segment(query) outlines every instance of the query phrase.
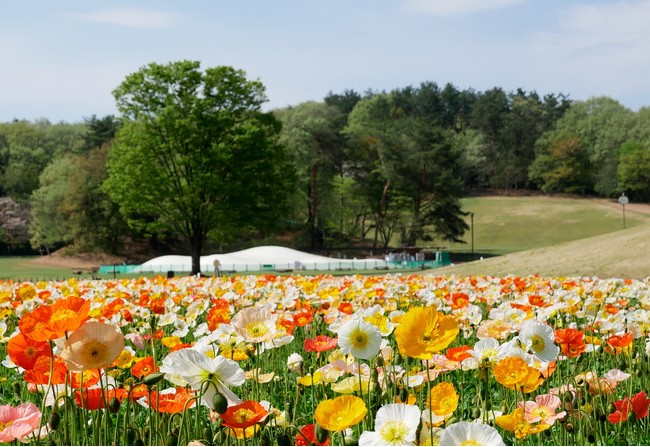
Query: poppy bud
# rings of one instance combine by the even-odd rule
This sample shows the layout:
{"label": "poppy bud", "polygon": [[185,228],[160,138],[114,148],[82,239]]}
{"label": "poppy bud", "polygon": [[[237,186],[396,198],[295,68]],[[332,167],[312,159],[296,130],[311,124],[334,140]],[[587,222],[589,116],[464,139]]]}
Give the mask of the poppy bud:
{"label": "poppy bud", "polygon": [[591,434],[589,434],[587,438],[588,442],[591,444],[595,444],[596,440],[595,435]]}
{"label": "poppy bud", "polygon": [[565,425],[565,427],[566,431],[570,433],[574,431],[574,427],[573,423],[569,422],[568,421]]}
{"label": "poppy bud", "polygon": [[404,388],[403,387],[400,391],[399,396],[400,400],[402,403],[406,403],[408,400],[408,391]]}
{"label": "poppy bud", "polygon": [[156,372],[148,375],[143,379],[143,383],[148,386],[152,386],[156,384],[161,380],[164,378],[165,373],[161,372]]}
{"label": "poppy bud", "polygon": [[481,409],[477,407],[472,409],[472,418],[476,419],[480,418],[481,414]]}
{"label": "poppy bud", "polygon": [[220,393],[216,393],[213,399],[213,404],[214,408],[217,413],[221,414],[227,411],[228,405],[227,399]]}
{"label": "poppy bud", "polygon": [[329,436],[329,434],[328,430],[324,429],[324,428],[317,424],[316,427],[316,438],[317,440],[320,444],[324,444],[327,440]]}
{"label": "poppy bud", "polygon": [[21,383],[17,381],[16,381],[12,383],[13,390],[15,394],[20,395],[21,391]]}
{"label": "poppy bud", "polygon": [[619,369],[624,372],[627,367],[627,362],[623,359],[622,359],[619,364]]}
{"label": "poppy bud", "polygon": [[384,361],[383,357],[379,356],[378,355],[375,359],[375,367],[378,368],[383,367],[384,365]]}
{"label": "poppy bud", "polygon": [[49,416],[48,420],[48,424],[51,430],[55,431],[59,428],[60,424],[60,415],[57,411],[53,411]]}
{"label": "poppy bud", "polygon": [[360,440],[356,437],[354,436],[350,436],[346,438],[345,445],[348,446],[357,446],[359,441]]}
{"label": "poppy bud", "polygon": [[276,441],[279,446],[288,446],[292,445],[290,436],[285,432],[282,432],[276,437]]}
{"label": "poppy bud", "polygon": [[116,413],[119,411],[121,403],[120,402],[116,397],[112,397],[108,403],[108,409],[110,413]]}
{"label": "poppy bud", "polygon": [[138,436],[138,434],[136,430],[132,428],[128,428],[126,432],[126,437],[127,445],[134,445],[135,441]]}
{"label": "poppy bud", "polygon": [[178,445],[178,438],[175,434],[171,433],[168,436],[167,445],[170,446],[174,446]]}
{"label": "poppy bud", "polygon": [[212,437],[212,431],[210,426],[206,427],[202,430],[202,437],[207,440],[211,439]]}

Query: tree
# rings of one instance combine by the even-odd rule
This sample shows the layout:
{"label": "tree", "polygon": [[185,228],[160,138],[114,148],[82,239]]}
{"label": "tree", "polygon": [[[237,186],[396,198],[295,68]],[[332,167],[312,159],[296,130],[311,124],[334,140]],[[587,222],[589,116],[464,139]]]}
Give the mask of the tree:
{"label": "tree", "polygon": [[201,71],[199,61],[181,61],[162,65],[153,63],[128,76],[113,93],[124,121],[109,152],[108,175],[103,187],[119,206],[129,225],[155,234],[162,229],[172,230],[187,238],[191,252],[193,274],[201,271],[200,259],[204,245],[208,240],[226,241],[256,231],[269,231],[279,226],[286,210],[287,191],[293,178],[284,150],[276,141],[281,125],[272,114],[261,110],[261,106],[266,100],[263,83],[247,80],[243,71],[223,65]]}
{"label": "tree", "polygon": [[618,168],[618,176],[619,188],[627,194],[634,201],[650,201],[650,148],[639,143],[632,142],[628,142],[621,147]]}
{"label": "tree", "polygon": [[529,173],[531,180],[537,182],[543,191],[549,193],[557,192],[574,193],[583,193],[591,192],[592,185],[591,180],[591,166],[588,155],[578,136],[570,135],[555,139],[550,145],[542,147],[537,157],[530,166]]}
{"label": "tree", "polygon": [[279,110],[275,112],[283,124],[281,135],[281,142],[287,148],[295,163],[300,189],[304,194],[307,203],[306,222],[310,237],[310,245],[313,250],[322,244],[323,235],[328,224],[324,211],[332,192],[332,180],[334,175],[341,172],[344,159],[342,152],[344,141],[340,133],[341,113],[338,108],[323,103],[305,102],[297,106]]}

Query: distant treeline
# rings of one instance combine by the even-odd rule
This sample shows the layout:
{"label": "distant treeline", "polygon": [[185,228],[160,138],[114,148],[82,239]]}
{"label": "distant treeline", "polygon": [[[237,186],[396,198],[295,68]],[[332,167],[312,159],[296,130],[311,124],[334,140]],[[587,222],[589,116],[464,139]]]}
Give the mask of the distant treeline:
{"label": "distant treeline", "polygon": [[[283,229],[304,234],[304,247],[323,248],[341,240],[372,239],[378,252],[394,244],[411,245],[434,239],[460,240],[467,229],[466,218],[458,200],[473,190],[489,188],[507,191],[520,189],[614,197],[624,193],[633,201],[650,201],[650,107],[634,112],[607,96],[574,102],[562,94],[540,95],[520,90],[507,92],[498,87],[482,92],[429,82],[388,91],[330,93],[320,102],[308,102],[272,111],[282,125],[277,142],[284,147],[295,170],[295,185]],[[0,123],[0,237],[5,253],[24,253],[27,248],[45,253],[67,245],[78,251],[99,250],[118,254],[127,240],[173,240],[176,236],[168,229],[157,234],[146,234],[130,227],[102,187],[107,175],[107,159],[114,136],[121,126],[120,117],[90,117],[79,123],[51,123],[46,120]]]}

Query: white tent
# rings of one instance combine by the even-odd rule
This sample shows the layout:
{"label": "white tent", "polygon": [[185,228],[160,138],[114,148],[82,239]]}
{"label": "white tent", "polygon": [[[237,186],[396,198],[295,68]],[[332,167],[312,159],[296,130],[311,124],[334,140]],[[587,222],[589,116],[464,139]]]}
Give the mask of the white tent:
{"label": "white tent", "polygon": [[[214,272],[217,268],[223,272],[269,271],[308,270],[359,270],[363,269],[388,268],[387,261],[378,259],[343,259],[320,256],[280,246],[261,246],[231,253],[202,256],[200,264],[202,272]],[[129,273],[152,272],[187,272],[191,271],[191,256],[183,256],[169,255],[155,258],[148,261],[139,266],[135,266],[129,269]]]}

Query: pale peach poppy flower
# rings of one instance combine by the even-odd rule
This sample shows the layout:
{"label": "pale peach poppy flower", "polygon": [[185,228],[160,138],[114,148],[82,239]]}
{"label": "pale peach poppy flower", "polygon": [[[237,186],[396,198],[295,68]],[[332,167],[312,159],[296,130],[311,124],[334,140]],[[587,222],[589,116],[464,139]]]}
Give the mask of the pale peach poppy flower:
{"label": "pale peach poppy flower", "polygon": [[97,369],[109,367],[119,356],[124,348],[124,336],[116,326],[96,321],[88,321],[82,325],[79,329],[75,330],[64,343],[60,356],[65,362],[69,371],[82,371],[86,369]]}

